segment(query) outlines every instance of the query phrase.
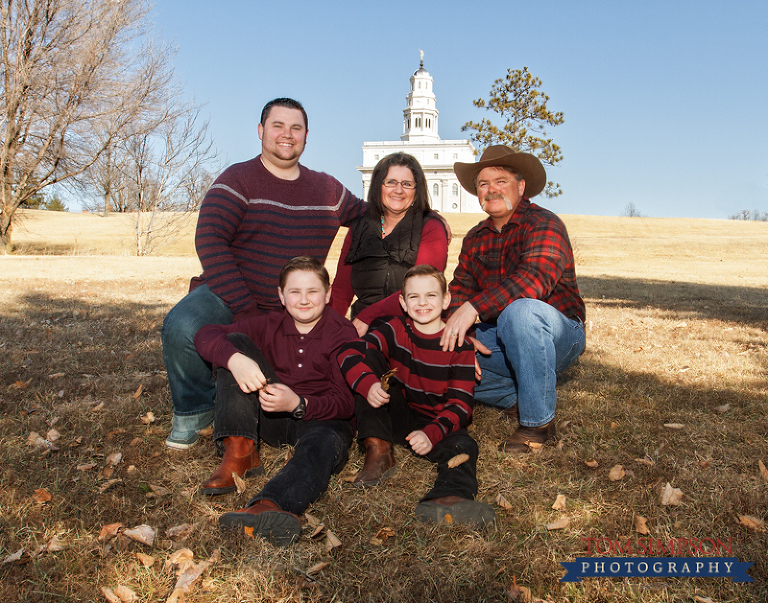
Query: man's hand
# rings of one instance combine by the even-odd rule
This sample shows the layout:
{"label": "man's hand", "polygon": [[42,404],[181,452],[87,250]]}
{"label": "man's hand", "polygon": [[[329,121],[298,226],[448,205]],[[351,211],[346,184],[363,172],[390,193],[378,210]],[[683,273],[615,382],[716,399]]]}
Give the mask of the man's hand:
{"label": "man's hand", "polygon": [[258,365],[255,361],[241,353],[237,353],[230,357],[226,368],[231,372],[241,389],[245,393],[252,393],[264,387],[267,383],[266,379]]}
{"label": "man's hand", "polygon": [[482,376],[482,372],[477,358],[477,353],[484,355],[490,355],[491,351],[483,344],[479,340],[474,337],[466,337],[473,344],[475,351],[475,377],[476,381],[480,381]]}
{"label": "man's hand", "polygon": [[380,381],[371,387],[368,393],[367,398],[368,403],[374,408],[378,408],[389,402],[390,396],[382,387]]}
{"label": "man's hand", "polygon": [[367,333],[369,325],[357,318],[355,318],[352,322],[356,329],[359,337],[361,337]]}
{"label": "man's hand", "polygon": [[447,321],[440,342],[443,351],[453,351],[457,344],[460,346],[464,343],[467,331],[473,326],[478,316],[477,310],[468,302],[464,302],[453,314]]}
{"label": "man's hand", "polygon": [[259,393],[259,399],[263,410],[269,412],[292,412],[297,408],[300,402],[300,398],[291,388],[286,385],[281,383],[275,384],[267,384]]}
{"label": "man's hand", "polygon": [[406,440],[410,445],[413,451],[417,454],[423,456],[429,453],[433,447],[431,442],[423,430],[415,430],[406,436]]}

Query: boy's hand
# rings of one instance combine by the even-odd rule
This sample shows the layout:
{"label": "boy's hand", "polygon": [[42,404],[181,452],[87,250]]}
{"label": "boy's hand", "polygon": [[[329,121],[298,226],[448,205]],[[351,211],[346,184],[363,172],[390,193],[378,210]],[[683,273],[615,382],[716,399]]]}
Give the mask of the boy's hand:
{"label": "boy's hand", "polygon": [[231,372],[241,389],[245,393],[252,393],[262,388],[266,385],[267,381],[258,365],[255,361],[241,353],[237,353],[230,357],[226,368]]}
{"label": "boy's hand", "polygon": [[431,442],[425,433],[420,430],[416,430],[407,435],[405,439],[410,445],[413,451],[417,454],[423,456],[429,453],[433,447]]}
{"label": "boy's hand", "polygon": [[389,402],[390,396],[382,387],[380,381],[371,387],[368,393],[367,400],[370,405],[374,408],[378,408]]}
{"label": "boy's hand", "polygon": [[275,384],[267,384],[259,393],[259,399],[263,410],[269,412],[292,412],[297,408],[300,402],[300,398],[291,388],[286,385],[281,383]]}

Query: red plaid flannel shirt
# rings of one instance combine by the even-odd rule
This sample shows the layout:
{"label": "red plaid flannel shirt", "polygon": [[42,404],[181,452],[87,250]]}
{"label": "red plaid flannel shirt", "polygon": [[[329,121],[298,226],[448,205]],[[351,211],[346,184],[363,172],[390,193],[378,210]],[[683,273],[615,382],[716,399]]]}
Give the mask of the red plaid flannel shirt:
{"label": "red plaid flannel shirt", "polygon": [[585,319],[585,306],[577,285],[572,249],[565,225],[556,215],[524,198],[520,202],[510,220],[498,232],[490,218],[475,226],[464,238],[458,263],[450,288],[452,298],[448,314],[455,312],[467,300],[477,311],[482,322],[494,322],[500,313],[514,300],[522,298],[539,299],[551,305],[571,319]]}

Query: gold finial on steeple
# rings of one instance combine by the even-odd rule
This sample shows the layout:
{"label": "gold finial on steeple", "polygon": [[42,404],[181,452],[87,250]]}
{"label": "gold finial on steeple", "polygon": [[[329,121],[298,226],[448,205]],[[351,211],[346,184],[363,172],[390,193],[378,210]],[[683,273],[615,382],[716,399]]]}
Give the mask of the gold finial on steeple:
{"label": "gold finial on steeple", "polygon": [[424,54],[423,50],[419,50],[420,56],[420,68],[423,68],[423,62]]}

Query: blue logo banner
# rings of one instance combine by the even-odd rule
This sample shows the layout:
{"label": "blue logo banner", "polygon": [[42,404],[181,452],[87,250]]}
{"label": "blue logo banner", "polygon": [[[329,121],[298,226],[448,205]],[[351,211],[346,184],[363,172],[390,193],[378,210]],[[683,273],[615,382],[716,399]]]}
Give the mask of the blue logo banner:
{"label": "blue logo banner", "polygon": [[753,562],[738,562],[737,558],[697,557],[684,558],[680,557],[652,557],[648,558],[632,557],[585,557],[572,562],[560,562],[567,571],[561,582],[580,582],[583,577],[650,577],[654,578],[663,577],[723,577],[730,578],[735,582],[754,582],[746,572]]}

